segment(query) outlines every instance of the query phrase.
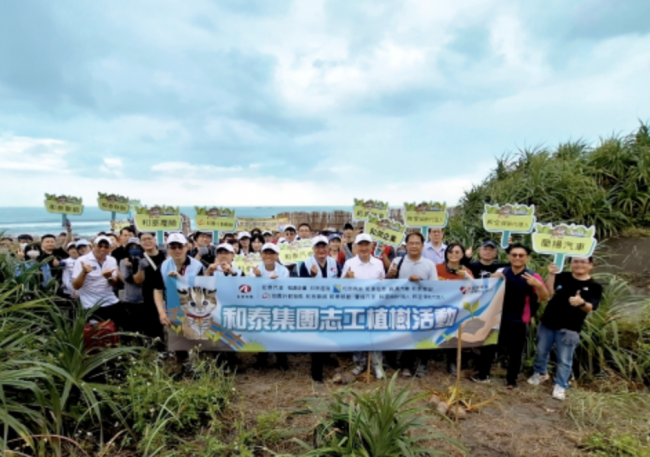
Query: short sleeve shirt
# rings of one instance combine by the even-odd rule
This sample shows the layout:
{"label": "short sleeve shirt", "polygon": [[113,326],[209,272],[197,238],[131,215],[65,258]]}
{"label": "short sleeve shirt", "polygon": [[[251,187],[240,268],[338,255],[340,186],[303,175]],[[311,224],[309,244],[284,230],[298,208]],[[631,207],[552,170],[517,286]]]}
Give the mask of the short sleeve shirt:
{"label": "short sleeve shirt", "polygon": [[394,266],[399,269],[398,279],[407,279],[414,275],[418,276],[422,280],[438,280],[438,275],[436,265],[431,260],[421,257],[417,260],[413,260],[407,255],[405,256],[396,258],[392,263],[391,268]]}
{"label": "short sleeve shirt", "polygon": [[362,262],[358,255],[346,261],[346,262],[341,273],[342,278],[346,275],[349,270],[353,270],[356,279],[385,279],[385,272],[383,262],[380,260],[371,256],[368,262]]}
{"label": "short sleeve shirt", "polygon": [[88,309],[100,302],[102,307],[112,305],[118,303],[119,301],[113,290],[112,286],[102,274],[103,270],[113,270],[113,278],[117,278],[117,261],[111,256],[107,256],[103,262],[99,262],[92,252],[78,258],[73,269],[72,275],[73,281],[81,274],[84,264],[88,264],[92,266],[92,271],[86,275],[83,286],[78,290],[78,294],[84,309]]}
{"label": "short sleeve shirt", "polygon": [[580,332],[588,313],[570,304],[569,298],[575,296],[578,291],[585,302],[590,303],[595,311],[598,307],[602,298],[603,289],[601,285],[592,279],[586,280],[578,280],[569,272],[563,272],[556,275],[554,283],[554,292],[553,296],[547,305],[541,320],[545,327],[554,330],[558,330],[565,329],[577,332]]}

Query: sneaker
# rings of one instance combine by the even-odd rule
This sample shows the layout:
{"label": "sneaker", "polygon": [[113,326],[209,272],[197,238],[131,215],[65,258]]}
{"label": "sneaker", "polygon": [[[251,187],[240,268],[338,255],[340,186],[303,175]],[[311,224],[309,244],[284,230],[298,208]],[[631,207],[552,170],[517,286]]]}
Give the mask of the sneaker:
{"label": "sneaker", "polygon": [[360,375],[364,370],[364,366],[362,365],[356,365],[352,372],[353,375],[356,376]]}
{"label": "sneaker", "polygon": [[427,369],[425,365],[421,364],[419,364],[415,372],[415,377],[425,377],[427,374]]}
{"label": "sneaker", "polygon": [[537,386],[543,383],[549,379],[551,377],[547,374],[541,374],[536,372],[534,375],[529,378],[527,382],[533,386]]}
{"label": "sneaker", "polygon": [[565,400],[566,396],[566,389],[565,389],[558,385],[555,385],[553,391],[552,396],[553,398],[561,401]]}
{"label": "sneaker", "polygon": [[484,378],[479,377],[478,375],[475,375],[470,378],[470,379],[472,382],[489,384],[491,381],[489,376],[487,376]]}
{"label": "sneaker", "polygon": [[403,369],[401,373],[401,376],[404,378],[411,378],[412,375],[409,369]]}
{"label": "sneaker", "polygon": [[380,380],[384,378],[384,373],[383,369],[381,365],[376,365],[373,367],[376,379]]}

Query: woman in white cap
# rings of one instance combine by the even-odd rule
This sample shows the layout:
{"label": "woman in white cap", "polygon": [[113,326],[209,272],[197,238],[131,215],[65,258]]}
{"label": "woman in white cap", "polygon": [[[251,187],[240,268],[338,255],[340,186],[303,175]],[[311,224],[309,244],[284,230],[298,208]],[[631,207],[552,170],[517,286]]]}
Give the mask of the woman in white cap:
{"label": "woman in white cap", "polygon": [[227,243],[222,243],[216,247],[216,255],[215,262],[209,266],[206,272],[207,277],[213,275],[217,276],[243,276],[242,271],[231,264],[235,256],[233,246]]}
{"label": "woman in white cap", "polygon": [[271,279],[286,278],[290,276],[289,271],[287,268],[278,262],[280,250],[278,246],[272,243],[265,243],[262,248],[262,254],[261,252],[262,261],[259,265],[253,268],[253,274],[258,277],[263,277]]}
{"label": "woman in white cap", "polygon": [[237,238],[240,245],[240,255],[244,255],[244,256],[248,255],[251,251],[250,244],[251,239],[251,235],[248,231],[243,231],[238,234]]}

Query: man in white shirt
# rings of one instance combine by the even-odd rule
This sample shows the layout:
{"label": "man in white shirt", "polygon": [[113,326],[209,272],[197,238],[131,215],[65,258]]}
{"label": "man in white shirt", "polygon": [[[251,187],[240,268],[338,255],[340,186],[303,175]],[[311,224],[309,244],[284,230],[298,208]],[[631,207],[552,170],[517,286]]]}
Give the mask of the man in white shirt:
{"label": "man in white shirt", "polygon": [[[354,244],[355,244],[357,255],[345,262],[342,272],[342,277],[360,279],[385,279],[385,273],[384,266],[382,261],[372,256],[372,239],[369,234],[362,233],[356,236]],[[382,365],[383,357],[381,351],[375,351],[371,353],[374,372],[377,379],[381,379],[384,377]],[[365,353],[360,351],[353,352],[353,361],[356,365],[352,372],[355,376],[365,371],[366,359]]]}
{"label": "man in white shirt", "polygon": [[[407,279],[411,281],[430,280],[437,280],[438,276],[435,264],[430,260],[423,257],[424,237],[420,232],[407,234],[406,243],[407,252],[406,256],[397,258],[393,261],[386,277],[390,279],[396,278],[401,279]],[[429,351],[403,351],[401,355],[400,365],[402,368],[402,376],[406,378],[411,377],[411,369],[415,364],[416,355],[419,357],[420,361],[415,372],[417,377],[424,376],[426,372],[425,368],[430,357]]]}
{"label": "man in white shirt", "polygon": [[90,309],[98,304],[102,305],[93,315],[102,320],[112,320],[118,328],[123,326],[125,318],[123,308],[114,292],[114,288],[117,283],[117,261],[109,254],[111,247],[111,240],[105,236],[99,236],[94,241],[92,251],[78,258],[75,264],[72,275],[73,279],[72,286],[76,290],[84,309]]}
{"label": "man in white shirt", "polygon": [[424,249],[421,256],[430,260],[436,264],[441,264],[445,262],[444,253],[446,249],[447,245],[443,243],[444,235],[444,230],[441,228],[429,228],[429,241],[424,244]]}

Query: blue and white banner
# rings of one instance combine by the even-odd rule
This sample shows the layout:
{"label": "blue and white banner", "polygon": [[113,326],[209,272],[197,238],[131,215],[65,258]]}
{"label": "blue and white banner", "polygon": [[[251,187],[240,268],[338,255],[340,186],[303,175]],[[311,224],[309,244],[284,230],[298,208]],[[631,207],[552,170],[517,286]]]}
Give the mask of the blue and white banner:
{"label": "blue and white banner", "polygon": [[458,328],[462,325],[462,346],[470,347],[496,343],[503,301],[504,289],[503,279],[490,279],[411,282],[407,280],[307,279],[268,279],[252,277],[170,277],[166,279],[168,313],[173,324],[169,334],[168,346],[170,350],[186,350],[200,343],[203,350],[254,352],[332,352],[453,348],[457,347]]}

